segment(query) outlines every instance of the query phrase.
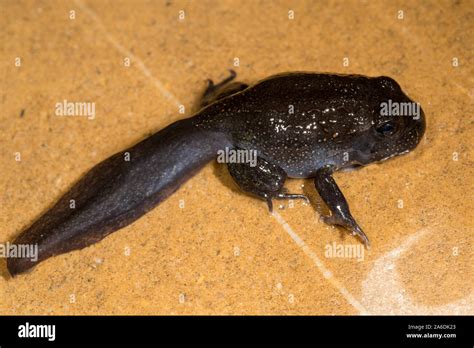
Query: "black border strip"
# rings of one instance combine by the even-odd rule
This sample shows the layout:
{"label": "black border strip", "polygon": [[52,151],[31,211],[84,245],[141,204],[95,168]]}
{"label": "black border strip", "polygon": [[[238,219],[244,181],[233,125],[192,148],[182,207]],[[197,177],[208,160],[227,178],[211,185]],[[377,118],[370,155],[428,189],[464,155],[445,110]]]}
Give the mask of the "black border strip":
{"label": "black border strip", "polygon": [[[145,344],[149,343],[196,344],[228,344],[232,343],[249,344],[289,344],[294,345],[299,343],[326,344],[385,344],[432,345],[466,346],[473,347],[474,333],[473,316],[251,316],[66,316],[2,316],[0,320],[0,344],[1,348],[19,344],[23,345],[94,344]],[[18,338],[19,326],[27,323],[39,325],[55,325],[55,341],[50,343],[46,338]],[[456,334],[456,338],[408,338],[407,334]],[[419,329],[409,329],[409,325],[419,326]]]}

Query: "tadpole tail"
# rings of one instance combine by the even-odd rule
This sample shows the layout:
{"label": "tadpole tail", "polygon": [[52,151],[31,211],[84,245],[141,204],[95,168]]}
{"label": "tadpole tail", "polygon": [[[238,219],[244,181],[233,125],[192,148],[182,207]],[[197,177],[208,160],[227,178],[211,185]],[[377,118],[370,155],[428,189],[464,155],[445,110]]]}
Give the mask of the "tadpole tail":
{"label": "tadpole tail", "polygon": [[176,122],[137,144],[108,158],[91,169],[50,209],[41,216],[30,226],[18,235],[12,244],[21,245],[37,245],[38,254],[37,258],[24,258],[12,257],[7,260],[7,268],[12,276],[22,273],[50,257],[86,247],[99,241],[111,233],[131,223],[146,213],[176,190],[202,167],[216,156],[216,152],[225,145],[226,140],[218,133],[207,132],[197,129],[191,118]]}

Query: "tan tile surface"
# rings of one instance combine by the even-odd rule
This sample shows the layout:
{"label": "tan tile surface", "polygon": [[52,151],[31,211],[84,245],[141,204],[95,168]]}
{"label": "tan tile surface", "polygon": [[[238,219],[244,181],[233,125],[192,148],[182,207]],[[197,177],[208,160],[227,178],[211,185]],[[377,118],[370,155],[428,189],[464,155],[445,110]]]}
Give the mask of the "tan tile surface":
{"label": "tan tile surface", "polygon": [[[335,175],[356,217],[371,239],[372,247],[361,262],[351,258],[326,258],[325,245],[357,243],[352,238],[319,222],[316,210],[299,202],[278,210],[276,217],[268,214],[264,203],[238,192],[225,167],[210,163],[174,195],[140,220],[89,248],[50,259],[28,274],[11,280],[7,277],[4,260],[0,260],[0,314],[261,314],[474,313],[473,200],[473,45],[474,1],[297,1],[1,1],[0,6],[1,109],[0,114],[0,242],[10,241],[94,164],[178,119],[191,114],[207,78],[222,79],[236,56],[240,59],[239,78],[249,83],[278,72],[300,70],[393,76],[407,93],[422,105],[427,116],[427,135],[414,153],[374,166]],[[96,102],[96,119],[57,117],[54,112],[54,104],[63,100]],[[310,181],[294,180],[286,185],[294,192],[307,191],[313,202],[321,202]],[[186,115],[178,113],[178,104],[186,105]],[[131,67],[123,66],[125,56],[131,58]],[[288,20],[288,10],[294,10],[295,20]],[[21,67],[15,67],[15,57],[21,57]],[[178,19],[180,9],[185,11],[185,20]],[[349,58],[349,67],[342,66],[344,56]],[[21,162],[14,161],[16,152],[21,153]],[[69,19],[70,10],[75,10],[76,19]],[[405,19],[396,18],[402,9]],[[460,66],[452,67],[455,56]],[[180,199],[186,207],[179,209]]]}

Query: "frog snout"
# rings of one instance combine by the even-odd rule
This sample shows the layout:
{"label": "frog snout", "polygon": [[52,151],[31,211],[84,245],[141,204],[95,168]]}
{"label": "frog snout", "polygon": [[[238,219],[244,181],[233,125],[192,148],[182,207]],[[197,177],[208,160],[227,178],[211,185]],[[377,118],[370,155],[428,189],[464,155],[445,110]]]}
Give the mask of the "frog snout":
{"label": "frog snout", "polygon": [[368,139],[363,138],[356,142],[352,146],[352,151],[354,155],[355,153],[356,160],[362,164],[366,164],[373,161],[377,151],[376,142],[372,141],[367,141],[371,139]]}
{"label": "frog snout", "polygon": [[401,136],[399,142],[404,143],[407,150],[411,151],[418,145],[423,137],[426,128],[426,124],[425,115],[423,111],[420,106],[420,111],[418,116],[411,119],[409,123],[406,128],[406,130]]}
{"label": "frog snout", "polygon": [[418,119],[415,125],[415,129],[417,133],[419,140],[422,138],[425,132],[426,128],[426,123],[425,116],[424,112],[420,106],[420,114]]}

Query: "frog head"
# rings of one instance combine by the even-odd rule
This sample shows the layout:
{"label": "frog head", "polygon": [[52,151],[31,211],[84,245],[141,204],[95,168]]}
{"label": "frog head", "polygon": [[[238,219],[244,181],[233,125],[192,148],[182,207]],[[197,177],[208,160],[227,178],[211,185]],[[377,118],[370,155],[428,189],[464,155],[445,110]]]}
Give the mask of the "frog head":
{"label": "frog head", "polygon": [[351,155],[353,163],[364,165],[375,162],[383,161],[396,156],[404,154],[414,149],[420,143],[425,131],[425,115],[420,105],[409,98],[401,89],[396,81],[388,77],[384,76],[370,79],[370,83],[375,84],[372,89],[373,93],[370,97],[370,111],[371,115],[367,119],[371,121],[366,124],[364,131],[359,133],[352,145]]}

